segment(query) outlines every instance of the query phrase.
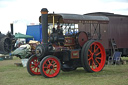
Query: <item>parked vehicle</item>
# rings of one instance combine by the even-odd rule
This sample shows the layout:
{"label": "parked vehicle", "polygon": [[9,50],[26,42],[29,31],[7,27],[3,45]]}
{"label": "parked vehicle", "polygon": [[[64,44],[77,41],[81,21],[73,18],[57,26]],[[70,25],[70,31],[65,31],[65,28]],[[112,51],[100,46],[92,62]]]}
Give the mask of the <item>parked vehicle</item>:
{"label": "parked vehicle", "polygon": [[[102,70],[105,64],[106,56],[105,50],[103,46],[98,40],[99,36],[98,35],[97,41],[89,37],[90,33],[88,33],[85,31],[73,32],[76,30],[83,29],[85,28],[79,28],[79,25],[76,29],[76,25],[82,24],[89,25],[94,25],[96,29],[97,27],[102,30],[102,27],[96,25],[100,25],[105,24],[106,27],[109,21],[109,18],[104,16],[91,16],[87,15],[69,14],[57,14],[51,13],[53,14],[48,14],[48,10],[45,8],[44,7],[41,11],[41,20],[40,20],[42,24],[42,33],[43,43],[37,46],[35,51],[36,53],[30,57],[27,63],[27,69],[29,74],[34,75],[42,75],[45,77],[51,78],[52,77],[56,77],[60,72],[60,70],[65,71],[70,71],[75,70],[79,67],[83,67],[86,71],[91,72],[98,72]],[[51,25],[52,22],[52,31],[49,35],[48,30],[48,26]],[[49,25],[47,24],[50,23]]]}
{"label": "parked vehicle", "polygon": [[[105,27],[105,24],[101,25],[101,28],[103,29],[96,29],[96,33],[95,31],[94,33],[95,29],[94,30],[93,26],[86,26],[82,24],[79,24],[79,28],[83,28],[82,27],[85,29],[80,29],[80,31],[84,31],[89,32],[91,31],[87,28],[91,28],[92,29],[91,32],[91,36],[95,34],[95,36],[100,35],[101,35],[100,40],[103,45],[105,48],[107,55],[108,56],[109,56],[113,55],[113,51],[112,48],[113,50],[112,46],[113,48],[112,44],[113,40],[117,47],[115,47],[119,49],[117,50],[122,53],[122,56],[126,56],[127,58],[128,54],[128,15],[121,15],[112,13],[102,12],[95,12],[93,13],[89,13],[84,15],[99,16],[105,16],[109,18],[109,23],[107,27]],[[91,38],[94,39],[94,38],[95,37]]]}
{"label": "parked vehicle", "polygon": [[0,53],[3,54],[7,54],[11,52],[14,48],[15,43],[16,41],[13,35],[9,32],[5,35],[6,34],[2,34],[0,31]]}

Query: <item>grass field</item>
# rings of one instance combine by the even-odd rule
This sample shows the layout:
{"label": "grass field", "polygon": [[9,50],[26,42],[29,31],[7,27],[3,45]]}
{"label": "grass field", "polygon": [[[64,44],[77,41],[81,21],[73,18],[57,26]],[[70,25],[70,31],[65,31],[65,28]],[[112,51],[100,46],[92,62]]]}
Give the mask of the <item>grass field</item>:
{"label": "grass field", "polygon": [[[14,57],[14,59],[12,60],[8,60],[0,61],[0,85],[128,85],[128,64],[122,65],[106,65],[103,70],[103,71],[95,73],[87,73],[83,68],[79,68],[75,71],[65,72],[61,71],[59,75],[57,77],[53,78],[45,78],[42,76],[33,76],[29,75],[26,68],[24,67],[18,67],[13,64],[21,62],[20,59]],[[128,60],[128,58],[123,58],[127,60]]]}

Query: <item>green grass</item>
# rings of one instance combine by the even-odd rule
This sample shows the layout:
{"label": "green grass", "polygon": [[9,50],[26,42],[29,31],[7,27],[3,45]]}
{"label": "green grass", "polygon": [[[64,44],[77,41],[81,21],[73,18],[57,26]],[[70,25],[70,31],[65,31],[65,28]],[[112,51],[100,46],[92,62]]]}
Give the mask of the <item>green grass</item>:
{"label": "green grass", "polygon": [[[8,60],[0,61],[0,85],[128,85],[128,64],[124,65],[106,65],[103,70],[103,71],[95,73],[87,73],[83,68],[79,68],[75,71],[65,72],[61,71],[59,75],[57,77],[53,78],[45,78],[42,76],[32,76],[28,73],[26,68],[22,67],[18,67],[13,64],[16,63],[20,62],[20,59],[16,58],[12,59],[14,60]],[[128,58],[123,58],[123,60],[128,60]]]}

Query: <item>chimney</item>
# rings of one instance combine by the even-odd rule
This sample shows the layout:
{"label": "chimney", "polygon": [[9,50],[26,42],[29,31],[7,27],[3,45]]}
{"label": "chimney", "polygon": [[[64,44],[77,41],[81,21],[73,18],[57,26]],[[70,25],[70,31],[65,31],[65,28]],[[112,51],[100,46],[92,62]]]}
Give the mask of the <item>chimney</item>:
{"label": "chimney", "polygon": [[42,28],[42,32],[43,44],[48,44],[48,12],[47,8],[42,8],[41,12],[41,16]]}
{"label": "chimney", "polygon": [[13,36],[13,30],[14,32],[13,27],[13,23],[10,24],[11,29],[11,33]]}

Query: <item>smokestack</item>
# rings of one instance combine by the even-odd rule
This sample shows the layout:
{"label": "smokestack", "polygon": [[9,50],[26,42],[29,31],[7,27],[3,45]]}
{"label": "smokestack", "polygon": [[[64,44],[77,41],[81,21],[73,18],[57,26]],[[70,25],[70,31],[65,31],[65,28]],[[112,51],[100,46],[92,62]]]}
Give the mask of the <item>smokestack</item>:
{"label": "smokestack", "polygon": [[10,24],[11,30],[11,34],[13,34],[13,23]]}
{"label": "smokestack", "polygon": [[41,16],[42,28],[42,32],[43,44],[48,44],[48,12],[47,8],[42,8],[41,12]]}

